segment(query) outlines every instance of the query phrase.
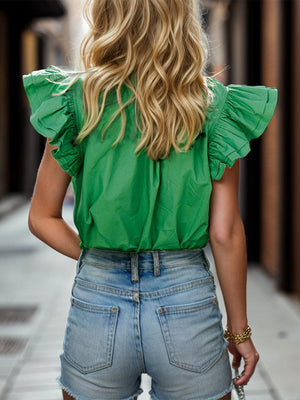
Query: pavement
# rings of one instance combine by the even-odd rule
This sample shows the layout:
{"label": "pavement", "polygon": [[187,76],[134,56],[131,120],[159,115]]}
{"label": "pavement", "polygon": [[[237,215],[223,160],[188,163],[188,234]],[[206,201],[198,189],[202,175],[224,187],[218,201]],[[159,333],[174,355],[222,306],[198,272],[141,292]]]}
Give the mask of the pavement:
{"label": "pavement", "polygon": [[[61,391],[55,379],[59,374],[59,361],[69,305],[69,299],[77,261],[68,258],[45,245],[30,233],[27,226],[28,202],[0,220],[0,270],[1,274],[0,287],[0,400],[57,400],[62,399]],[[250,382],[245,388],[247,400],[300,400],[300,313],[299,303],[276,289],[274,281],[259,264],[249,263],[248,270],[248,288],[247,297],[249,322],[253,331],[253,340],[261,356],[255,372]],[[149,400],[148,392],[151,384],[151,377],[143,373],[142,378],[143,394],[139,396],[139,400]],[[72,225],[72,204],[66,201],[63,211],[64,218]],[[216,275],[217,293],[223,315],[226,315]],[[212,255],[208,245],[205,249],[215,275]]]}

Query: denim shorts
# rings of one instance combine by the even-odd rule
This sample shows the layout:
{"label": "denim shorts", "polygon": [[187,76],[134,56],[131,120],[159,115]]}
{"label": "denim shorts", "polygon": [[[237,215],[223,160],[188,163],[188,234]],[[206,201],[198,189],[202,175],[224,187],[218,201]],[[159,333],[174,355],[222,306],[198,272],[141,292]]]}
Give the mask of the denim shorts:
{"label": "denim shorts", "polygon": [[62,388],[77,400],[132,400],[144,391],[140,386],[142,373],[147,373],[152,379],[150,394],[152,400],[217,400],[232,390],[232,372],[227,348],[228,343],[223,336],[222,316],[216,295],[214,278],[207,258],[203,249],[175,250],[163,250],[132,252],[91,248],[82,250],[76,268],[76,274],[72,288],[69,311],[63,343],[63,351],[60,356],[61,364],[61,375],[57,379]]}

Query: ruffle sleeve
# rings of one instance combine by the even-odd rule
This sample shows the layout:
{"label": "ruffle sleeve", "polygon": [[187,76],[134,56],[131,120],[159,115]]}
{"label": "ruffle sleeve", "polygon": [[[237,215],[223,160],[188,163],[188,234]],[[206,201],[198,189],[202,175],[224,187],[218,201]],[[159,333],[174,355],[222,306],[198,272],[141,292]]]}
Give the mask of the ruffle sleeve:
{"label": "ruffle sleeve", "polygon": [[51,152],[53,156],[64,170],[71,176],[76,176],[80,170],[81,164],[81,158],[80,145],[74,145],[73,142],[78,133],[73,96],[73,86],[69,87],[71,80],[68,73],[52,66],[46,69],[35,71],[23,76],[23,85],[28,98],[32,112],[30,121],[36,131],[45,137],[51,138],[50,144],[59,146]]}
{"label": "ruffle sleeve", "polygon": [[232,84],[225,86],[218,81],[214,80],[217,90],[216,97],[222,98],[219,102],[219,114],[213,119],[213,123],[208,132],[208,154],[211,179],[216,180],[220,180],[224,172],[226,166],[232,167],[236,160],[246,156],[250,151],[250,140],[257,138],[264,132],[272,117],[276,107],[278,95],[277,89],[263,86],[252,86]]}

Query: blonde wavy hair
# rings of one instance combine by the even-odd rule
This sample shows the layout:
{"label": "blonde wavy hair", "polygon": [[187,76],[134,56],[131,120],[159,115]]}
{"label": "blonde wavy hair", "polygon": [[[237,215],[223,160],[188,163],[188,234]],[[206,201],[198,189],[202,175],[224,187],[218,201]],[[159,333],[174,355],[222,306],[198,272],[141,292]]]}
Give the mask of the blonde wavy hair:
{"label": "blonde wavy hair", "polygon": [[[210,91],[207,86],[204,72],[208,54],[208,41],[201,24],[199,11],[200,7],[196,0],[87,0],[84,7],[84,15],[89,25],[89,31],[81,44],[81,57],[86,75],[83,86],[85,118],[83,126],[74,143],[80,143],[98,124],[103,113],[107,95],[115,87],[119,108],[112,117],[102,134],[102,141],[105,132],[114,119],[121,113],[122,119],[122,130],[112,146],[117,145],[124,137],[126,125],[125,107],[135,101],[136,122],[141,135],[135,150],[135,155],[145,148],[149,158],[156,161],[167,158],[172,146],[176,152],[186,152],[201,131],[205,120],[205,111],[209,103]],[[123,84],[132,90],[132,96],[122,105],[121,89]],[[103,92],[103,100],[100,108],[99,97]],[[132,84],[132,76],[137,81]]]}

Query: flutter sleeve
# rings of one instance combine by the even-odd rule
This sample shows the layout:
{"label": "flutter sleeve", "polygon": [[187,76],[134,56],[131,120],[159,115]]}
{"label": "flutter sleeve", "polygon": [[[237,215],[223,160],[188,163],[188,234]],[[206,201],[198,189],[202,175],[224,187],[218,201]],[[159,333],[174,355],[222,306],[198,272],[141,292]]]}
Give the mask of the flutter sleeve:
{"label": "flutter sleeve", "polygon": [[52,151],[53,157],[57,160],[61,167],[72,177],[77,175],[80,169],[82,163],[80,149],[79,145],[75,145],[73,142],[78,133],[74,104],[73,85],[69,86],[71,81],[68,73],[55,67],[50,67],[43,70],[34,71],[27,75],[23,75],[23,83],[30,105],[32,112],[30,121],[36,131],[45,137],[51,138],[50,144],[58,147]]}
{"label": "flutter sleeve", "polygon": [[212,119],[213,121],[208,132],[208,154],[211,179],[216,180],[220,180],[224,172],[226,166],[232,167],[236,160],[246,156],[250,151],[250,141],[262,135],[270,121],[274,113],[276,107],[278,95],[277,89],[263,86],[252,86],[232,84],[225,86],[216,80],[212,80],[217,104],[216,108],[217,118]]}

